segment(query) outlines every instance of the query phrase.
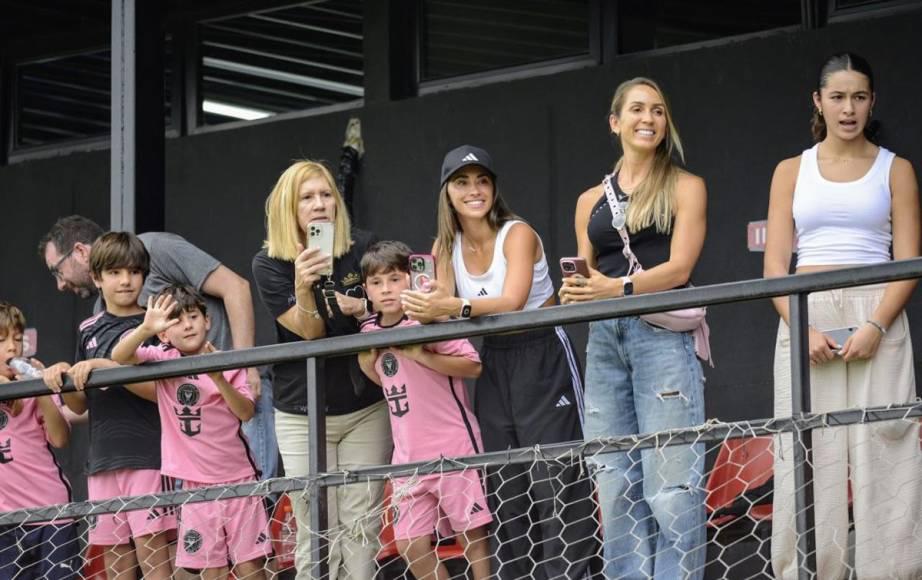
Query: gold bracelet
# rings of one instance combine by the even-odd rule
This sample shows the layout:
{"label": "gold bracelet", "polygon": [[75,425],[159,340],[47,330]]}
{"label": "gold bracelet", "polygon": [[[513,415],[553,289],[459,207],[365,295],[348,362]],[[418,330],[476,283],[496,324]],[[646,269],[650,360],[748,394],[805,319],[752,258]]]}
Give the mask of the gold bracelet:
{"label": "gold bracelet", "polygon": [[874,327],[880,332],[882,336],[887,334],[887,332],[885,328],[879,323],[874,320],[870,319],[867,319],[866,322]]}
{"label": "gold bracelet", "polygon": [[320,320],[321,318],[319,310],[310,310],[303,307],[296,300],[296,305],[299,310],[315,319]]}

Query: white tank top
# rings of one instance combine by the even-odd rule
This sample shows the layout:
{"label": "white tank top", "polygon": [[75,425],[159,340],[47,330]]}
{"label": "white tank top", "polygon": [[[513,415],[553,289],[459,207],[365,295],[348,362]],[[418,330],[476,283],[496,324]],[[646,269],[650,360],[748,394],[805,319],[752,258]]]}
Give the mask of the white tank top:
{"label": "white tank top", "polygon": [[[507,270],[507,264],[503,249],[507,234],[514,224],[525,223],[518,220],[510,220],[503,225],[497,234],[495,242],[492,261],[487,271],[480,275],[473,275],[468,272],[464,263],[462,249],[462,233],[458,232],[455,238],[452,254],[452,260],[458,297],[470,299],[501,296]],[[550,278],[546,258],[540,237],[535,234],[538,238],[542,257],[534,264],[531,288],[523,310],[538,309],[554,294],[553,284]]]}
{"label": "white tank top", "polygon": [[797,266],[849,264],[871,264],[891,261],[890,248],[892,240],[891,217],[891,193],[889,183],[890,170],[895,154],[880,146],[877,157],[868,172],[857,180],[849,182],[833,182],[821,177],[817,161],[818,144],[803,152],[794,192],[792,209],[797,237]]}

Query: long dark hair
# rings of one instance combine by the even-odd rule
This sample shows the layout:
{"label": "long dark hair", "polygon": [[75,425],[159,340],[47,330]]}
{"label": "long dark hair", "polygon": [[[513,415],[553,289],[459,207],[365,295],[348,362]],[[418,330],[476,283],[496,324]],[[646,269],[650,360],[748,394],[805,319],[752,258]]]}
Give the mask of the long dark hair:
{"label": "long dark hair", "polygon": [[[830,76],[838,71],[855,71],[865,76],[868,80],[869,88],[872,94],[874,93],[874,77],[872,69],[867,60],[854,53],[844,52],[830,56],[821,67],[819,71],[816,93],[820,94],[821,90],[826,87]],[[811,131],[815,143],[824,140],[827,134],[827,128],[825,120],[818,109],[814,107],[811,125]],[[874,144],[878,144],[881,122],[869,118],[864,129],[864,137]]]}

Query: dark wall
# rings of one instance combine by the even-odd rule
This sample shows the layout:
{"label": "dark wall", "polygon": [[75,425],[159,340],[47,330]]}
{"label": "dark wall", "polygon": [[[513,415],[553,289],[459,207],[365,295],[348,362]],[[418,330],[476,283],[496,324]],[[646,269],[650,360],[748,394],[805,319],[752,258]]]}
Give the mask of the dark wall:
{"label": "dark wall", "polygon": [[[761,277],[762,256],[746,250],[746,223],[766,217],[770,178],[776,162],[809,146],[810,95],[820,61],[831,52],[851,50],[865,55],[876,68],[878,99],[874,116],[884,122],[884,144],[919,167],[922,163],[922,114],[916,102],[922,83],[909,55],[922,53],[922,11],[837,25],[818,31],[781,31],[717,46],[657,55],[629,55],[607,66],[435,94],[399,102],[371,105],[352,113],[361,116],[367,152],[358,184],[356,222],[386,238],[401,238],[417,249],[428,249],[435,232],[436,191],[441,157],[449,148],[467,142],[486,147],[497,161],[499,186],[514,210],[529,220],[543,237],[550,262],[576,251],[571,217],[578,194],[597,182],[616,159],[606,122],[610,97],[618,82],[640,74],[659,80],[668,95],[685,144],[688,168],[706,179],[709,190],[709,231],[704,253],[694,278],[697,285]],[[293,158],[312,157],[336,162],[348,112],[257,124],[167,141],[167,228],[184,236],[248,277],[250,260],[263,239],[263,203],[277,176]],[[108,152],[96,152],[0,167],[0,193],[7,230],[1,249],[0,297],[19,303],[40,333],[40,354],[47,362],[71,356],[75,324],[89,308],[72,297],[59,295],[33,248],[56,217],[77,212],[108,222]],[[777,318],[768,302],[716,307],[710,313],[716,368],[708,370],[707,415],[725,420],[761,417],[771,414],[771,365]],[[259,303],[258,343],[271,343],[271,325]],[[910,309],[913,320],[922,320],[916,296]],[[572,329],[582,347],[586,328]]]}

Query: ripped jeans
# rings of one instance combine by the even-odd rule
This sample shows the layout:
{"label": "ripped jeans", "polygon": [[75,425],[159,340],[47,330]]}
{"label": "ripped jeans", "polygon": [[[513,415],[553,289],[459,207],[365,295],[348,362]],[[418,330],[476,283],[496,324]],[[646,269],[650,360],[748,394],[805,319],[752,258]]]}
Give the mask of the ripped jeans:
{"label": "ripped jeans", "polygon": [[[598,485],[603,525],[603,549],[605,578],[703,579],[706,554],[706,539],[703,479],[705,445],[699,443],[602,454],[590,459]],[[703,376],[690,333],[679,333],[651,326],[636,316],[591,322],[587,351],[585,418],[585,439],[589,440],[602,437],[641,434],[696,425],[704,423]]]}

